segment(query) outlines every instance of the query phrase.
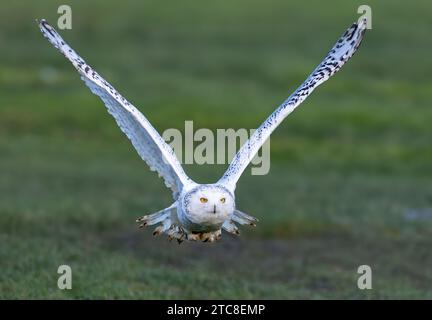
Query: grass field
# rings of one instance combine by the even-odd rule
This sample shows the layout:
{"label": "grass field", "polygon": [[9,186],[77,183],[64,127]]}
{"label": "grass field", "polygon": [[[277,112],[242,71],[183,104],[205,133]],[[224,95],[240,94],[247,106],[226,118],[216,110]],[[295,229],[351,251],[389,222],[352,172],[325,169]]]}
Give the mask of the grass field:
{"label": "grass field", "polygon": [[[251,176],[248,169],[237,186],[238,208],[261,219],[256,229],[243,228],[239,239],[225,234],[217,244],[170,243],[164,238],[153,238],[150,230],[137,230],[135,217],[169,206],[171,199],[161,180],[144,165],[98,99],[89,92],[71,66],[41,36],[33,19],[46,18],[55,25],[59,1],[7,3],[0,13],[0,298],[193,298],[360,299],[383,298],[432,298],[432,185],[432,108],[430,20],[431,4],[424,1],[372,0],[373,24],[356,56],[333,78],[315,92],[271,137],[271,171],[266,176]],[[357,8],[364,1],[299,1],[221,1],[205,3],[191,0],[162,4],[158,1],[99,1],[72,3],[74,29],[60,32],[79,53],[147,116],[160,132],[168,128],[184,128],[184,120],[193,120],[196,128],[254,128],[305,79],[345,29],[358,18]],[[188,165],[186,170],[196,182],[215,182],[227,167],[223,165],[200,166]],[[73,290],[60,291],[57,287],[57,267],[63,263],[73,267]],[[369,264],[373,271],[373,290],[357,289],[358,265]]]}

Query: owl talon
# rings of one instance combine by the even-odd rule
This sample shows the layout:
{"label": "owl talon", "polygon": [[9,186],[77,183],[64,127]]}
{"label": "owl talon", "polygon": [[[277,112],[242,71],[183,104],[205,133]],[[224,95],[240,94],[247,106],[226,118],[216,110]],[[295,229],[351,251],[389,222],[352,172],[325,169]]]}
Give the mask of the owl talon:
{"label": "owl talon", "polygon": [[153,236],[157,236],[161,234],[163,231],[163,226],[159,226],[155,228],[153,232]]}
{"label": "owl talon", "polygon": [[187,240],[193,241],[197,241],[200,240],[200,235],[196,233],[188,233],[186,234]]}
{"label": "owl talon", "polygon": [[213,232],[201,233],[197,234],[202,242],[214,242],[220,239],[221,237],[221,230],[218,230]]}

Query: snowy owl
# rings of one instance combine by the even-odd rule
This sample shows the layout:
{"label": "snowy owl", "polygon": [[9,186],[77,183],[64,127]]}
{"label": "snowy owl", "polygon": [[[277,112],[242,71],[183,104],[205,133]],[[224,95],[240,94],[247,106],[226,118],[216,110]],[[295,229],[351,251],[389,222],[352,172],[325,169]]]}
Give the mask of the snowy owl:
{"label": "snowy owl", "polygon": [[235,196],[236,183],[252,159],[266,140],[281,122],[312,93],[312,91],[331,77],[350,59],[359,47],[366,29],[366,20],[354,23],[341,37],[323,60],[302,84],[273,112],[238,151],[224,174],[215,184],[198,184],[186,175],[172,148],[167,144],[143,114],[131,104],[81,58],[45,20],[40,20],[39,26],[45,38],[72,63],[90,90],[102,100],[122,131],[126,134],[140,156],[148,165],[152,171],[156,171],[168,187],[172,189],[174,201],[170,206],[158,212],[140,217],[136,220],[140,227],[158,225],[153,232],[154,235],[167,234],[170,240],[175,238],[180,243],[184,240],[195,240],[207,242],[213,242],[221,238],[222,229],[233,234],[239,234],[237,224],[255,226],[257,219],[236,209]]}

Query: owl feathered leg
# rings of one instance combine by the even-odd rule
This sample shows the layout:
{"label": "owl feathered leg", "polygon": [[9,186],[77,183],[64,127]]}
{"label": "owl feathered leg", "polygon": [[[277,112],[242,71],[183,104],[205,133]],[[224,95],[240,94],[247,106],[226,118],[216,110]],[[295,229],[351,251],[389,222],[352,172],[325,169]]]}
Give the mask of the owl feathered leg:
{"label": "owl feathered leg", "polygon": [[238,226],[234,223],[237,223],[241,225],[247,225],[254,226],[255,228],[257,221],[258,223],[258,219],[245,213],[238,210],[235,210],[230,219],[227,220],[223,223],[222,228],[226,231],[233,234],[238,235],[239,233]]}
{"label": "owl feathered leg", "polygon": [[138,218],[136,221],[139,225],[139,229],[144,227],[159,224],[154,230],[153,235],[156,236],[164,233],[167,234],[170,241],[176,239],[179,244],[186,240],[194,241],[213,242],[219,240],[221,236],[221,230],[204,233],[193,233],[181,226],[177,217],[177,203],[175,202],[169,207],[155,213]]}
{"label": "owl feathered leg", "polygon": [[135,220],[139,225],[139,229],[144,227],[159,224],[161,224],[154,229],[153,235],[156,236],[165,233],[167,234],[169,239],[171,240],[175,238],[180,242],[185,238],[185,234],[184,229],[178,226],[178,222],[176,210],[177,210],[177,202],[174,202],[171,206],[155,213],[149,215],[145,215]]}
{"label": "owl feathered leg", "polygon": [[187,238],[187,240],[194,241],[210,242],[214,242],[220,239],[221,237],[221,229],[219,229],[219,230],[207,232],[200,232],[196,233],[190,232],[186,234]]}

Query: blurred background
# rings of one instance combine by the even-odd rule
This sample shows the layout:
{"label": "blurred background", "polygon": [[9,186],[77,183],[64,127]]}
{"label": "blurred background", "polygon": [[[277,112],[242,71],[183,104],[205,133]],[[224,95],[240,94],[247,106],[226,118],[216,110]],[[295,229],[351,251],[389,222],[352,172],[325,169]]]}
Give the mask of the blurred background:
{"label": "blurred background", "polygon": [[[430,34],[432,4],[425,1],[380,0],[362,1],[249,1],[149,1],[24,1],[3,3],[0,15],[0,298],[238,298],[311,299],[432,298],[431,241],[432,231],[432,134]],[[364,3],[372,7],[373,24],[356,56],[337,75],[318,89],[271,136],[271,169],[267,176],[251,176],[247,169],[237,187],[238,208],[261,219],[256,229],[243,228],[239,239],[226,234],[217,244],[169,243],[165,237],[152,238],[151,229],[137,230],[135,217],[167,207],[172,198],[162,181],[142,162],[99,99],[86,88],[73,68],[40,34],[34,19],[45,18],[56,26],[61,3],[72,7],[72,30],[59,31],[68,43],[147,116],[160,133],[169,128],[184,129],[184,120],[194,120],[194,128],[256,128],[314,69],[341,34],[358,18],[357,7]],[[184,169],[194,180],[204,183],[217,181],[227,165],[189,165]],[[73,290],[62,291],[57,288],[57,268],[64,263],[73,269]],[[373,290],[357,289],[357,267],[366,264],[373,270]]]}

